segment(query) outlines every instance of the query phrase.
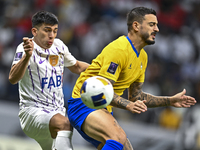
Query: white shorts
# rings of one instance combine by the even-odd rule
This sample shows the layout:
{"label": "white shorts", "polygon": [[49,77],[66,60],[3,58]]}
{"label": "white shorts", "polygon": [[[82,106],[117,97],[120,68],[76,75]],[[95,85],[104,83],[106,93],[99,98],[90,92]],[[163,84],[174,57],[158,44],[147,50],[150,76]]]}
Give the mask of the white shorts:
{"label": "white shorts", "polygon": [[54,115],[59,113],[64,116],[66,115],[63,112],[59,111],[54,111],[44,110],[43,108],[31,107],[26,107],[19,111],[19,115],[21,127],[25,134],[30,137],[36,140],[40,145],[43,150],[51,150],[53,146],[53,139],[51,136],[49,129],[49,124],[50,120]]}

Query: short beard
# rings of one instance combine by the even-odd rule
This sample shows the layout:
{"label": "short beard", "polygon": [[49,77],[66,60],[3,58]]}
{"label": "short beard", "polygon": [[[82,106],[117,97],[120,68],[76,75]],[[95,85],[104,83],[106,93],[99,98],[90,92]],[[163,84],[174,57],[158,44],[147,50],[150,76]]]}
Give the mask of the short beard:
{"label": "short beard", "polygon": [[148,40],[149,36],[150,37],[148,33],[142,35],[142,39],[144,40],[147,45],[151,45],[155,43],[155,41]]}
{"label": "short beard", "polygon": [[152,45],[156,42],[154,41],[148,40],[144,41],[149,45]]}

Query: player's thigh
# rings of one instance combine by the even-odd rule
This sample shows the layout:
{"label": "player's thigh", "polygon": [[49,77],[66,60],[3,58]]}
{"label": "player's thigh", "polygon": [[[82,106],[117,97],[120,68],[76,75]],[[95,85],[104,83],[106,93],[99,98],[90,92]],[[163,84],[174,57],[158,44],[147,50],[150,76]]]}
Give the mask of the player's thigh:
{"label": "player's thigh", "polygon": [[52,117],[53,116],[57,113],[55,112],[48,112],[43,110],[42,108],[27,107],[21,110],[20,109],[19,116],[22,129],[25,133],[28,136],[36,140],[38,139],[45,138],[51,138],[49,130],[49,122]]}
{"label": "player's thigh", "polygon": [[105,109],[99,109],[89,114],[85,120],[82,126],[82,130],[89,136],[97,140],[103,142],[101,143],[105,144],[106,140],[111,139],[115,140],[123,144],[125,143],[126,139],[126,135],[124,131],[119,125],[113,116]]}
{"label": "player's thigh", "polygon": [[49,127],[51,134],[52,138],[55,138],[57,134],[58,131],[66,130],[70,131],[68,130],[72,130],[72,126],[71,126],[68,118],[64,116],[59,113],[56,114],[51,118],[49,123]]}
{"label": "player's thigh", "polygon": [[71,128],[70,123],[67,117],[64,116],[65,113],[60,111],[52,111],[46,110],[42,108],[29,107],[23,108],[25,109],[20,110],[19,114],[21,126],[26,135],[36,140],[40,139],[55,138],[57,134],[58,131],[63,130],[68,130]]}

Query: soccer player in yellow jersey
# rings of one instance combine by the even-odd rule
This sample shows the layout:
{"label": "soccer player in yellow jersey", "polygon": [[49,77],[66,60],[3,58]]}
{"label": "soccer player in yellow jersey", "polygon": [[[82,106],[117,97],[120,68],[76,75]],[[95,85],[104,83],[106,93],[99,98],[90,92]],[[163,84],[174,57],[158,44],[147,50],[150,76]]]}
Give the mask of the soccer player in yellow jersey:
{"label": "soccer player in yellow jersey", "polygon": [[[154,96],[142,91],[142,85],[144,81],[148,58],[143,46],[150,45],[155,43],[155,37],[159,30],[157,25],[158,23],[155,10],[143,7],[138,7],[131,10],[127,15],[128,35],[126,36],[122,36],[107,45],[97,57],[93,60],[91,65],[87,69],[86,71],[82,72],[75,85],[73,90],[72,97],[68,102],[68,113],[69,119],[73,127],[88,141],[94,145],[97,149],[108,150],[129,150],[133,149],[122,128],[118,124],[112,114],[112,107],[116,107],[127,110],[133,113],[139,113],[147,111],[147,107],[173,106],[176,107],[189,107],[195,104],[196,100],[192,97],[185,95],[186,91],[185,89],[181,92],[173,96],[169,97]],[[115,94],[110,106],[105,109],[99,109],[97,110],[89,108],[82,103],[80,96],[80,90],[84,81],[88,78],[97,75],[102,76],[110,80],[113,85]],[[129,96],[128,100],[120,97],[126,88],[128,88]]]}

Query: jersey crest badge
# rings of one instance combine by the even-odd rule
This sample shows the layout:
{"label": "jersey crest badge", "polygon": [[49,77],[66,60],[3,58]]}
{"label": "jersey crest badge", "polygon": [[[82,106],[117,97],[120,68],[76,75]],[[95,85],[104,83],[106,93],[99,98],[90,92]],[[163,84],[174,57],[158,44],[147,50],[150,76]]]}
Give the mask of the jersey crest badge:
{"label": "jersey crest badge", "polygon": [[52,66],[56,66],[58,63],[59,56],[55,55],[51,55],[50,57],[49,55],[49,61]]}
{"label": "jersey crest badge", "polygon": [[142,61],[141,63],[141,67],[140,65],[141,69],[142,71],[143,64],[142,66]]}
{"label": "jersey crest badge", "polygon": [[114,75],[117,69],[118,66],[119,65],[113,62],[111,62],[109,67],[107,71],[108,72]]}

